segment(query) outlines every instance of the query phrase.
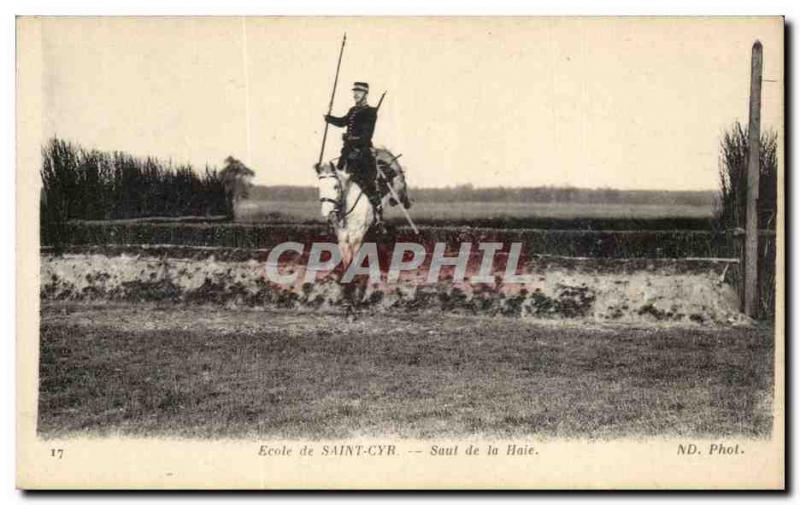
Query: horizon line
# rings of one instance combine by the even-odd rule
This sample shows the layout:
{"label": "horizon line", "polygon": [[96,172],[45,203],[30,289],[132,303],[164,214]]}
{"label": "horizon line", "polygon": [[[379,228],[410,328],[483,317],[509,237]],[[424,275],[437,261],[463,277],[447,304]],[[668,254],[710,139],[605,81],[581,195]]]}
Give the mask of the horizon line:
{"label": "horizon line", "polygon": [[[414,190],[490,190],[498,189],[509,190],[540,189],[570,190],[596,191],[601,191],[605,190],[631,192],[642,192],[699,193],[718,192],[720,188],[694,189],[669,189],[647,188],[594,187],[549,185],[525,186],[491,186],[473,185],[469,183],[449,186],[420,186],[408,185],[409,189]],[[315,185],[279,184],[271,185],[260,183],[254,183],[252,187],[271,188],[300,188],[317,189]]]}

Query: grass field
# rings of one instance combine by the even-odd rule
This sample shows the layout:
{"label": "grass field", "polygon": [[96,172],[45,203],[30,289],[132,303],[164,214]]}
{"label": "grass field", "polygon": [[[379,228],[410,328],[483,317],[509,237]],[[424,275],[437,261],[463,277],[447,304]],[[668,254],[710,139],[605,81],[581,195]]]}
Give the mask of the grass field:
{"label": "grass field", "polygon": [[[460,222],[490,217],[496,219],[548,218],[563,219],[585,218],[590,219],[647,219],[662,218],[707,219],[712,217],[714,209],[710,206],[690,205],[641,204],[637,205],[604,203],[600,204],[580,203],[516,203],[494,202],[417,202],[410,211],[412,218],[422,221],[453,221]],[[236,210],[236,219],[240,221],[253,222],[288,220],[305,221],[319,219],[319,203],[315,200],[302,201],[252,200],[241,203]],[[404,219],[400,210],[396,207],[387,209],[386,215],[387,219]]]}
{"label": "grass field", "polygon": [[80,433],[188,436],[341,437],[364,435],[434,437],[447,435],[592,437],[603,438],[630,435],[715,435],[766,436],[771,428],[773,342],[771,328],[581,327],[539,325],[517,319],[431,314],[364,316],[350,323],[337,316],[311,312],[236,310],[195,306],[136,304],[85,304],[45,302],[42,311],[38,432],[46,436]]}

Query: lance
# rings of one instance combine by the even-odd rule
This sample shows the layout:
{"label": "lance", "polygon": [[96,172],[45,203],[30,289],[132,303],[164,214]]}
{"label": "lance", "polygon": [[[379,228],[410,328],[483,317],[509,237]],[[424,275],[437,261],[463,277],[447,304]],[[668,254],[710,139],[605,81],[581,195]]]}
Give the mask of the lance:
{"label": "lance", "polygon": [[[337,85],[342,57],[346,41],[346,32],[343,36],[342,42],[338,59],[333,87],[329,104],[328,115],[331,115]],[[325,124],[323,137],[317,166],[321,166],[324,155],[324,151],[328,132],[328,123],[326,120]]]}

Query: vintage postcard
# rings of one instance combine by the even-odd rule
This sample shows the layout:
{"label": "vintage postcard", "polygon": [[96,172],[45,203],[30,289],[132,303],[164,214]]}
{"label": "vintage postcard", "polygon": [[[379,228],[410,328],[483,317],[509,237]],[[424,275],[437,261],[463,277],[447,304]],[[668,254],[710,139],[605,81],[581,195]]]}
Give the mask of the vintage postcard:
{"label": "vintage postcard", "polygon": [[784,20],[780,17],[436,17],[22,17],[17,18],[17,486],[26,489],[782,489],[784,485]]}

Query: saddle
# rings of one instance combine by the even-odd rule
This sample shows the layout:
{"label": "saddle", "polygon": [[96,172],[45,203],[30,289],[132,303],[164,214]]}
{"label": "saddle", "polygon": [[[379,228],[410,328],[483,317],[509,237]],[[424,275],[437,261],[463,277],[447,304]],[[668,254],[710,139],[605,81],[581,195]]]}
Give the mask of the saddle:
{"label": "saddle", "polygon": [[[401,202],[406,209],[411,208],[411,203],[408,197],[404,171],[400,165],[396,161],[401,155],[396,156],[384,149],[378,149],[374,147],[369,147],[372,159],[375,163],[375,175],[376,179],[374,187],[378,201],[383,200],[388,194],[389,196],[387,203],[391,206],[396,206]],[[343,168],[349,172],[351,159],[348,156]],[[390,189],[390,185],[395,189],[400,200],[399,203],[395,198]],[[335,159],[330,162],[333,167]]]}

